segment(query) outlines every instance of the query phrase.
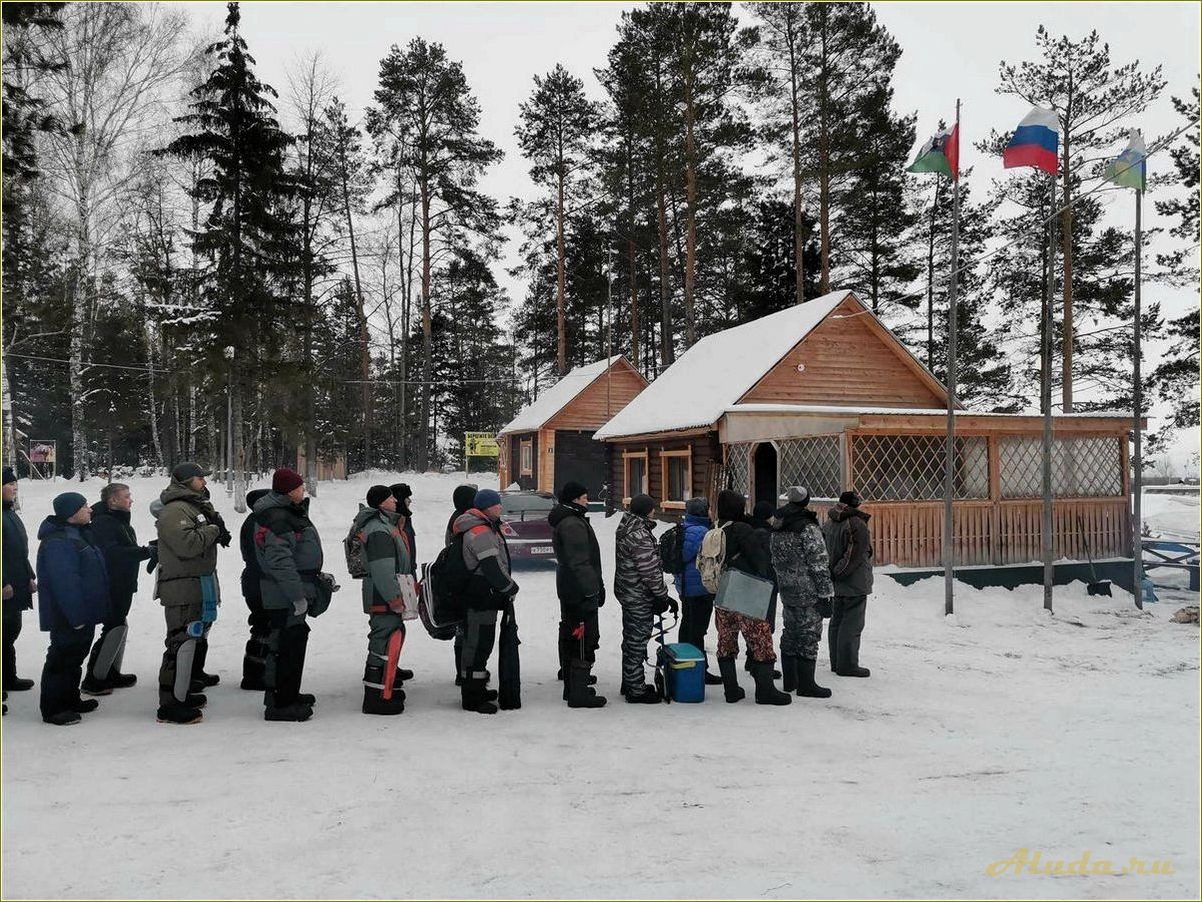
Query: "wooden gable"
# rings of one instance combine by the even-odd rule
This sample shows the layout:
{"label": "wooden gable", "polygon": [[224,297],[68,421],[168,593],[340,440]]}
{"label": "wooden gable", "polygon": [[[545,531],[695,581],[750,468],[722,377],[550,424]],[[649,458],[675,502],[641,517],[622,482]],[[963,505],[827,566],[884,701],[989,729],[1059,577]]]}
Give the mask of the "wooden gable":
{"label": "wooden gable", "polygon": [[647,382],[637,370],[623,356],[613,362],[608,372],[602,372],[581,392],[543,425],[547,429],[569,429],[596,430],[624,408],[647,387]]}
{"label": "wooden gable", "polygon": [[739,399],[739,403],[771,403],[926,408],[946,406],[946,394],[943,387],[851,294]]}

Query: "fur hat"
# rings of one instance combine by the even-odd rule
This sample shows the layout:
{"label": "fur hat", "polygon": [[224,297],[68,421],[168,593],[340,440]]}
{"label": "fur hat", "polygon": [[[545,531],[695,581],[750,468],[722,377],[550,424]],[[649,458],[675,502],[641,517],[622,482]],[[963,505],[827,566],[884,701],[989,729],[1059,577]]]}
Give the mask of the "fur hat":
{"label": "fur hat", "polygon": [[862,502],[861,497],[853,490],[848,490],[841,493],[839,499],[839,503],[844,504],[850,507],[858,508]]}

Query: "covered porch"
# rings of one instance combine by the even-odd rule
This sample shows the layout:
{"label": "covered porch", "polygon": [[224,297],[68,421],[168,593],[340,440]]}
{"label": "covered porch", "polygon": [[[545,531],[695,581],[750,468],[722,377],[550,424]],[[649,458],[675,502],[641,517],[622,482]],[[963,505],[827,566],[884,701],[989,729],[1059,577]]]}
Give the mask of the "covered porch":
{"label": "covered porch", "polygon": [[[941,566],[944,531],[943,493],[946,456],[946,418],[943,410],[903,410],[743,404],[727,410],[718,427],[724,457],[719,487],[742,491],[750,501],[773,500],[789,485],[806,484],[821,516],[844,488],[853,487],[864,497],[864,509],[871,514],[876,564],[921,567]],[[1041,420],[1039,416],[961,412],[956,419],[953,541],[957,566],[1018,564],[1040,560],[1042,535]],[[1078,560],[1131,556],[1128,448],[1129,420],[1113,414],[1081,414],[1055,417],[1053,453],[1053,557]]]}

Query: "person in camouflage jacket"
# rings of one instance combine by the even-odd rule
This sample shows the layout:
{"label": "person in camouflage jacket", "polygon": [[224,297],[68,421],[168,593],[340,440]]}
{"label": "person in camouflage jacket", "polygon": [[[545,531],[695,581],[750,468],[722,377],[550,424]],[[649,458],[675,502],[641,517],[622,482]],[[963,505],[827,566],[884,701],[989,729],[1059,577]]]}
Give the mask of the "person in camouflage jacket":
{"label": "person in camouflage jacket", "polygon": [[623,633],[622,646],[622,678],[621,693],[629,703],[655,703],[661,700],[655,688],[646,685],[644,667],[647,645],[651,637],[653,615],[677,609],[677,603],[670,598],[664,581],[658,544],[653,534],[651,516],[655,507],[655,501],[645,493],[631,499],[628,513],[624,514],[616,532],[616,567],[614,581],[614,591],[622,610]]}
{"label": "person in camouflage jacket", "polygon": [[829,605],[833,592],[825,540],[816,514],[808,508],[809,491],[802,487],[792,487],[788,494],[789,503],[775,513],[779,525],[771,537],[772,559],[783,609],[784,625],[781,640],[782,667],[785,691],[796,691],[799,696],[830,697],[831,691],[814,683],[814,673],[822,629],[823,609]]}

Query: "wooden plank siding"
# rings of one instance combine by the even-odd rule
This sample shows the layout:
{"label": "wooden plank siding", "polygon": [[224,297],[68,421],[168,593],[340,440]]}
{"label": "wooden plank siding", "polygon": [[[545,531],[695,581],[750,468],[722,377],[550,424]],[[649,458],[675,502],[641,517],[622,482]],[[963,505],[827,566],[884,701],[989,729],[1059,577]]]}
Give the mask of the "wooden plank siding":
{"label": "wooden plank siding", "polygon": [[646,380],[622,357],[609,369],[609,375],[602,373],[561,410],[544,424],[544,428],[552,430],[557,429],[597,430],[627,406],[647,385]]}
{"label": "wooden plank siding", "polygon": [[944,396],[933,379],[888,337],[880,335],[874,319],[858,314],[859,306],[851,299],[845,301],[768,372],[740,399],[739,403],[780,403],[829,405],[866,404],[879,407],[926,408],[944,406]]}
{"label": "wooden plank siding", "polygon": [[[647,452],[647,468],[649,492],[658,502],[662,500],[663,459],[660,455],[664,451],[692,450],[690,481],[692,489],[690,497],[705,495],[712,501],[721,459],[721,450],[715,431],[677,435],[672,437],[624,442],[611,442],[610,473],[614,508],[625,509],[624,500],[627,496],[623,452]],[[676,521],[684,514],[677,508],[657,511],[657,519]]]}

